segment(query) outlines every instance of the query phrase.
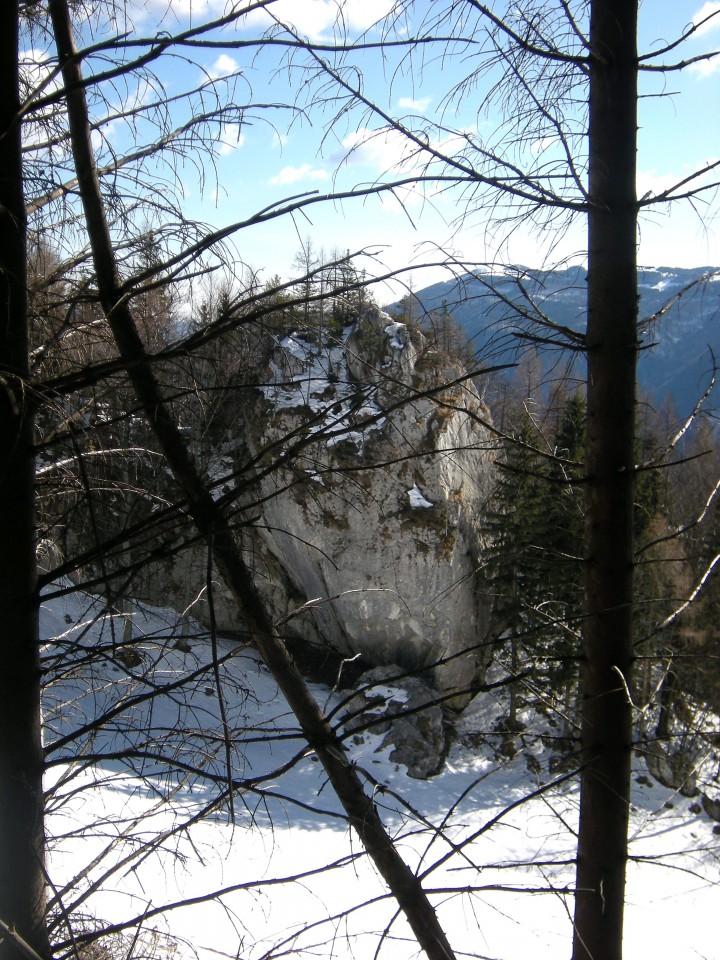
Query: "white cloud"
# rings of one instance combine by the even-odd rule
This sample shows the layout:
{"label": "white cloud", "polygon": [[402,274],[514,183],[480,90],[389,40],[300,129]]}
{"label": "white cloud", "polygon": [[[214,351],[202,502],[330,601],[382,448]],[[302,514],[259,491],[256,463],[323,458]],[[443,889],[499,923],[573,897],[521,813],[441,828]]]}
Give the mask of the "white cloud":
{"label": "white cloud", "polygon": [[[245,26],[265,28],[275,22],[290,24],[300,34],[315,39],[327,37],[338,24],[342,30],[345,25],[353,33],[369,29],[392,10],[395,0],[347,0],[342,7],[342,17],[339,17],[340,5],[337,0],[277,0],[267,11],[259,10],[250,12],[244,22]],[[181,0],[184,4],[189,0]]]}
{"label": "white cloud", "polygon": [[413,167],[417,167],[417,148],[400,131],[390,130],[373,130],[369,128],[361,128],[347,135],[342,142],[342,152],[337,151],[331,159],[338,163],[342,162],[348,165],[362,165],[371,166],[382,172],[391,170],[409,172]]}
{"label": "white cloud", "polygon": [[[301,36],[307,36],[315,40],[329,38],[335,28],[347,29],[353,34],[370,29],[374,24],[389,14],[395,4],[395,0],[326,0],[276,0],[265,8],[250,9],[245,17],[239,17],[237,24],[238,29],[264,31],[278,22],[290,24]],[[128,8],[132,21],[137,24],[151,20],[156,22],[189,21],[196,24],[206,19],[224,15],[229,5],[226,0],[128,0]],[[237,0],[234,6],[237,13],[242,13],[243,8],[255,6],[257,0]]]}
{"label": "white cloud", "polygon": [[348,0],[345,9],[345,14],[352,28],[362,30],[368,29],[388,14],[395,5],[394,0]]}
{"label": "white cloud", "polygon": [[384,192],[381,196],[380,203],[383,210],[390,213],[402,213],[406,214],[412,211],[419,211],[426,201],[423,184],[414,184],[413,185],[398,187],[391,191]]}
{"label": "white cloud", "polygon": [[695,36],[700,36],[710,31],[720,28],[720,2],[717,0],[708,0],[695,14],[692,19],[693,25],[702,24],[697,30]]}
{"label": "white cloud", "polygon": [[53,66],[47,51],[33,48],[20,51],[19,58],[19,69],[22,82],[29,88],[33,90],[43,88],[46,93],[59,89],[60,81],[58,77],[49,80]]}
{"label": "white cloud", "polygon": [[120,119],[116,119],[103,124],[99,129],[92,130],[92,141],[94,149],[97,153],[101,153],[106,147],[108,143],[117,143],[120,139],[125,126],[124,122]]}
{"label": "white cloud", "polygon": [[710,157],[693,164],[685,164],[680,173],[676,172],[658,173],[653,169],[638,172],[636,180],[637,196],[641,198],[648,196],[658,196],[690,177],[694,176],[676,191],[681,194],[687,191],[711,184],[717,177],[717,171],[718,157]]}
{"label": "white cloud", "polygon": [[218,78],[228,76],[237,71],[239,65],[236,59],[228,54],[222,53],[216,60],[212,66],[210,72],[213,77]]}
{"label": "white cloud", "polygon": [[174,16],[191,18],[196,22],[208,16],[218,16],[222,13],[226,5],[224,0],[133,0],[132,7],[142,16],[146,12],[152,15],[157,12],[164,18],[169,14],[174,14]]}
{"label": "white cloud", "polygon": [[530,152],[534,154],[540,154],[558,142],[557,138],[553,137],[543,137],[534,141],[530,146]]}
{"label": "white cloud", "polygon": [[720,68],[720,56],[716,56],[712,59],[708,60],[699,61],[690,65],[689,70],[700,77],[707,77],[717,72]]}
{"label": "white cloud", "polygon": [[648,170],[639,170],[636,177],[636,189],[638,198],[642,198],[648,196],[659,196],[665,191],[669,189],[682,178],[674,173],[659,173],[654,169]]}
{"label": "white cloud", "polygon": [[[701,37],[710,32],[720,30],[720,0],[708,0],[694,15],[692,19],[693,26],[698,26],[693,38]],[[690,65],[690,71],[700,78],[708,77],[720,70],[720,56],[711,59],[700,61]]]}
{"label": "white cloud", "polygon": [[272,177],[269,181],[271,185],[289,185],[304,180],[325,180],[329,178],[329,172],[320,168],[314,168],[307,163],[297,167],[291,166],[287,166],[282,169],[279,174]]}
{"label": "white cloud", "polygon": [[245,141],[245,136],[241,133],[239,124],[224,124],[221,129],[220,133],[218,151],[221,156],[227,156],[244,145]]}
{"label": "white cloud", "polygon": [[[473,137],[474,131],[467,129],[434,140],[420,134],[417,143],[398,130],[392,129],[373,130],[368,128],[361,128],[345,136],[340,148],[331,155],[330,160],[334,165],[349,167],[364,166],[373,168],[376,177],[388,174],[398,177],[430,177],[441,172],[443,168],[441,157],[456,157],[468,148],[468,139]],[[427,186],[423,190],[427,195]]]}
{"label": "white cloud", "polygon": [[398,100],[398,107],[401,109],[409,109],[423,114],[432,101],[432,97],[424,97],[415,99],[408,97],[403,97]]}

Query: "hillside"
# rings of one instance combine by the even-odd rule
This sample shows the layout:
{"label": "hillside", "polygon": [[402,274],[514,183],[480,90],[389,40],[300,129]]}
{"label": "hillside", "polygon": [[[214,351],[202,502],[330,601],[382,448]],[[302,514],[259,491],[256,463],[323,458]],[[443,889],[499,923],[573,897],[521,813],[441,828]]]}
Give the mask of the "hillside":
{"label": "hillside", "polygon": [[[715,274],[708,283],[698,283],[699,279],[718,268],[700,267],[694,269],[659,267],[641,269],[639,276],[642,351],[638,370],[640,391],[658,408],[669,398],[680,414],[688,414],[708,385],[712,368],[712,355],[720,352],[720,276]],[[418,320],[427,312],[447,310],[468,336],[480,358],[494,362],[512,362],[523,342],[517,336],[528,329],[528,322],[518,316],[518,309],[527,313],[532,300],[551,321],[578,332],[584,325],[585,293],[585,272],[577,266],[542,273],[518,268],[518,274],[466,274],[456,279],[434,284],[414,293]],[[546,366],[555,359],[558,351],[548,347],[544,353]]]}

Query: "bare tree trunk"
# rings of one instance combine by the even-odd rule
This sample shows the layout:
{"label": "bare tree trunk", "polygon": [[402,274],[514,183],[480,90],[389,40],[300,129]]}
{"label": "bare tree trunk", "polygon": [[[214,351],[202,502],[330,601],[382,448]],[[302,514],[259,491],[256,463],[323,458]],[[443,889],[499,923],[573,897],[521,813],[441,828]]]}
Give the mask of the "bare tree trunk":
{"label": "bare tree trunk", "polygon": [[419,880],[400,857],[360,779],[348,760],[344,747],[318,707],[265,610],[226,519],[203,484],[186,445],[166,405],[120,286],[120,280],[95,166],[79,61],[75,52],[67,0],[50,0],[50,9],[65,88],[71,140],[101,301],[120,353],[140,403],[153,428],[167,462],[186,497],[189,511],[197,527],[211,544],[217,565],[259,650],[295,714],[307,740],[319,758],[350,822],[404,913],[420,946],[431,960],[454,960],[453,952]]}
{"label": "bare tree trunk", "polygon": [[[0,223],[0,430],[0,622],[2,626],[2,668],[0,672],[0,920],[16,931],[39,955],[50,955],[45,925],[45,884],[43,864],[43,813],[41,736],[35,550],[34,499],[33,403],[28,388],[28,344],[26,254],[26,227],[22,178],[18,74],[19,8],[17,2],[8,0],[0,6]],[[0,939],[0,960],[20,957],[15,940],[10,936]]]}
{"label": "bare tree trunk", "polygon": [[581,744],[584,766],[581,785],[573,960],[617,960],[621,959],[629,806],[632,721],[629,693],[631,686],[633,574],[633,451],[634,445],[637,294],[637,208],[635,188],[637,111],[637,3],[632,0],[596,0],[591,4],[589,137],[588,362],[586,476],[586,605],[583,643]]}

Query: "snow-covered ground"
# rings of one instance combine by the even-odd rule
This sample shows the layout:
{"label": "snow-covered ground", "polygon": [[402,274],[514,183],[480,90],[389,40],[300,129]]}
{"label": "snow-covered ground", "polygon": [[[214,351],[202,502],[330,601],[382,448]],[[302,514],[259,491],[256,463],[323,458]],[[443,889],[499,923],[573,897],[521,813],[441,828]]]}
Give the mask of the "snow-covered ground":
{"label": "snow-covered ground", "polygon": [[[251,650],[227,639],[216,642],[217,671],[211,641],[171,610],[134,609],[131,642],[126,616],[104,617],[100,602],[79,593],[47,599],[41,614],[49,682],[45,697],[49,795],[50,876],[67,912],[86,918],[77,930],[88,929],[97,921],[119,924],[143,917],[143,944],[153,929],[167,930],[179,941],[178,956],[261,958],[410,958],[419,952],[375,872],[345,824],[317,761],[305,748],[294,721],[268,673]],[[381,738],[369,735],[349,746],[403,855],[421,874],[458,956],[521,960],[557,960],[570,955],[573,867],[577,785],[548,770],[550,756],[539,737],[512,758],[491,728],[503,706],[487,693],[468,708],[443,773],[429,782],[413,780],[377,748]],[[639,768],[635,780],[626,921],[626,957],[668,960],[717,957],[716,885],[720,864],[720,838],[693,801],[653,784]],[[328,711],[342,696],[315,685],[312,691]],[[236,788],[233,817],[227,804],[228,759]],[[68,939],[62,920],[57,939]],[[96,730],[87,722],[102,717]]]}

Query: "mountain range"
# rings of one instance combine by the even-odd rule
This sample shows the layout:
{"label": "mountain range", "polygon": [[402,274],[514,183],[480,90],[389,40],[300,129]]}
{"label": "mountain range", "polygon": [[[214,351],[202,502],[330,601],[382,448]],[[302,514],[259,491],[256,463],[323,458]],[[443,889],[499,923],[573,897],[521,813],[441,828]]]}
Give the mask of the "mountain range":
{"label": "mountain range", "polygon": [[[435,316],[451,315],[469,339],[478,358],[484,362],[496,364],[517,362],[529,339],[539,343],[544,368],[548,370],[557,362],[559,337],[550,326],[533,324],[529,315],[540,313],[570,334],[582,331],[585,323],[586,271],[581,267],[574,266],[548,271],[536,271],[520,267],[500,273],[477,272],[434,284],[412,294],[413,310],[419,320],[433,312]],[[668,401],[680,416],[689,414],[711,381],[714,356],[720,355],[720,269],[709,267],[685,268],[656,267],[639,269],[640,354],[638,376],[640,396],[659,409]],[[707,403],[712,407],[720,405],[713,395]],[[396,304],[390,310],[397,313],[401,306]]]}

